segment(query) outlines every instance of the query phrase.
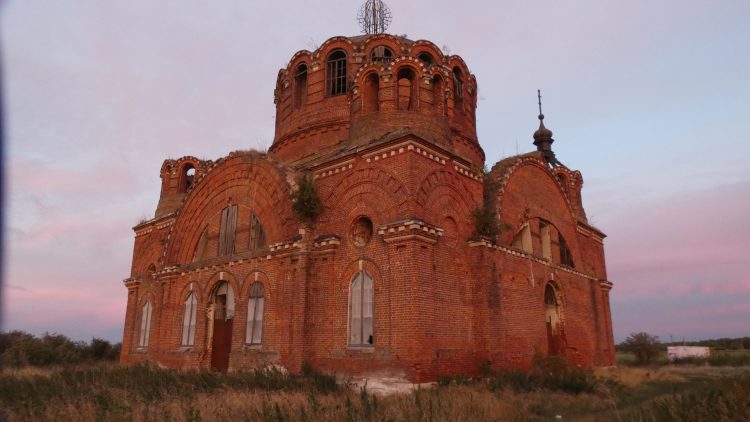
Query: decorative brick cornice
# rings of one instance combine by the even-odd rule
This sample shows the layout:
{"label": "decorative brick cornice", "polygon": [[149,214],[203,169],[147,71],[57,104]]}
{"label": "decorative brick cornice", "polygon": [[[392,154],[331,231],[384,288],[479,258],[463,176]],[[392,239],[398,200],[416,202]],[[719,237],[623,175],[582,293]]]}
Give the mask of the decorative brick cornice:
{"label": "decorative brick cornice", "polygon": [[602,232],[595,228],[589,225],[583,223],[579,221],[576,227],[578,233],[590,238],[599,243],[603,245],[603,240],[605,236]]}
{"label": "decorative brick cornice", "polygon": [[152,232],[154,229],[159,230],[174,224],[176,214],[176,211],[161,217],[145,221],[133,227],[135,234],[135,238]]}
{"label": "decorative brick cornice", "polygon": [[480,181],[482,180],[482,175],[477,173],[477,172],[472,170],[467,166],[461,163],[454,161],[453,164],[454,170],[458,173],[475,180]]}
{"label": "decorative brick cornice", "polygon": [[386,159],[407,152],[411,152],[438,163],[445,165],[448,160],[447,156],[431,148],[413,141],[409,140],[407,141],[384,147],[364,154],[363,157],[368,163]]}
{"label": "decorative brick cornice", "polygon": [[141,283],[141,279],[139,278],[135,278],[131,277],[123,280],[123,283],[127,289],[136,289]]}
{"label": "decorative brick cornice", "polygon": [[389,243],[406,240],[418,240],[433,244],[437,242],[440,237],[443,236],[443,229],[425,222],[419,219],[414,218],[395,222],[381,226],[378,230],[378,234],[382,236],[385,242]]}
{"label": "decorative brick cornice", "polygon": [[509,255],[527,259],[547,266],[552,268],[583,277],[590,280],[600,281],[598,278],[592,275],[584,273],[573,268],[553,263],[548,260],[520,250],[499,245],[492,244],[489,240],[482,238],[478,239],[473,239],[468,241],[469,247],[483,247]]}
{"label": "decorative brick cornice", "polygon": [[315,179],[322,178],[336,174],[342,173],[353,168],[354,159],[350,159],[335,164],[315,171],[314,176]]}
{"label": "decorative brick cornice", "polygon": [[333,234],[328,234],[326,235],[321,235],[316,238],[313,243],[313,247],[315,251],[320,253],[327,252],[332,252],[336,250],[339,246],[341,242],[341,237],[337,235]]}
{"label": "decorative brick cornice", "polygon": [[613,284],[611,281],[605,280],[599,280],[599,284],[601,289],[606,292],[608,292],[613,288]]}

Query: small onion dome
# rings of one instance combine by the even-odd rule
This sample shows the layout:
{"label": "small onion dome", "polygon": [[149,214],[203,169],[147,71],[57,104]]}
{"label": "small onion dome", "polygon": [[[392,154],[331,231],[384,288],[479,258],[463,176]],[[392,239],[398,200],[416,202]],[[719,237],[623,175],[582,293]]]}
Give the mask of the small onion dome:
{"label": "small onion dome", "polygon": [[539,115],[540,124],[538,130],[534,132],[533,137],[535,141],[535,144],[545,141],[552,141],[553,132],[545,127],[543,121],[544,117],[543,113]]}

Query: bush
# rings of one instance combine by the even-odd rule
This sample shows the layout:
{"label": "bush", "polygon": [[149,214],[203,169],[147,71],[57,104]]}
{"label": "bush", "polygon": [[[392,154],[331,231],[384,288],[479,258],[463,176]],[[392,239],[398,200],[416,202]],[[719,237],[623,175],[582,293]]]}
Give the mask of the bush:
{"label": "bush", "polygon": [[647,364],[652,362],[659,354],[661,346],[658,340],[658,336],[653,336],[644,332],[640,332],[638,333],[631,333],[629,337],[622,343],[618,347],[623,351],[633,353],[635,356],[637,364]]}
{"label": "bush", "polygon": [[292,192],[291,196],[292,202],[292,208],[297,215],[300,221],[311,223],[316,220],[321,210],[322,206],[314,181],[307,174],[297,180],[298,187],[296,191]]}

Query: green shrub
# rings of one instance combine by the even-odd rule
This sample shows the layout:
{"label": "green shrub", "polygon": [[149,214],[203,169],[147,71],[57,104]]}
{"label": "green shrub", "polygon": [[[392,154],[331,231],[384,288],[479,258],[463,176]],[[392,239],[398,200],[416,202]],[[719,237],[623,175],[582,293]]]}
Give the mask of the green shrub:
{"label": "green shrub", "polygon": [[315,221],[322,209],[322,204],[318,195],[314,181],[309,175],[305,175],[297,180],[298,187],[296,191],[292,192],[291,196],[292,202],[292,208],[297,215],[300,221],[311,223]]}

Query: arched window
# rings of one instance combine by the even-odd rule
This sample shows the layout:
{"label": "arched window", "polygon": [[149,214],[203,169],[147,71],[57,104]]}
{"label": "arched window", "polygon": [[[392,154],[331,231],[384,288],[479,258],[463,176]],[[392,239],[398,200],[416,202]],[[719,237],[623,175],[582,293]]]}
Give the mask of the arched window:
{"label": "arched window", "polygon": [[192,164],[188,163],[182,167],[180,178],[179,193],[185,193],[192,184],[193,184],[195,176],[195,168]]}
{"label": "arched window", "polygon": [[371,59],[372,62],[384,66],[391,62],[393,58],[392,50],[385,46],[377,46],[372,50]]}
{"label": "arched window", "polygon": [[346,53],[342,50],[336,50],[328,56],[326,64],[326,96],[334,96],[344,94],[347,92],[347,58]]}
{"label": "arched window", "polygon": [[250,289],[250,294],[248,302],[248,310],[245,342],[248,344],[257,345],[261,345],[263,324],[264,300],[264,289],[263,284],[259,282],[254,282]]}
{"label": "arched window", "polygon": [[139,347],[144,348],[148,347],[151,324],[152,306],[150,301],[146,301],[146,302],[142,307],[141,324],[139,342]]}
{"label": "arched window", "polygon": [[349,331],[350,335],[349,342],[350,346],[371,346],[374,344],[373,331],[373,280],[369,273],[360,270],[354,277],[351,283],[350,292]]}
{"label": "arched window", "polygon": [[194,346],[195,334],[197,311],[197,301],[195,293],[190,292],[184,302],[183,326],[181,340],[181,345],[186,346]]}
{"label": "arched window", "polygon": [[425,52],[423,52],[418,55],[418,59],[422,61],[426,65],[432,65],[434,62],[434,60],[430,54]]}
{"label": "arched window", "polygon": [[294,97],[293,102],[296,109],[306,104],[307,100],[307,65],[303,63],[298,66],[294,76],[294,81],[295,85],[294,90]]}
{"label": "arched window", "polygon": [[454,107],[457,112],[464,113],[464,85],[463,76],[461,70],[457,67],[453,67],[454,91]]}
{"label": "arched window", "polygon": [[418,85],[414,71],[411,68],[405,67],[399,70],[397,76],[398,93],[397,98],[399,110],[415,110],[417,103],[417,93]]}
{"label": "arched window", "polygon": [[255,250],[260,249],[266,246],[265,233],[261,222],[257,215],[252,211],[251,218],[250,237],[250,241],[249,246],[250,250]]}
{"label": "arched window", "polygon": [[373,72],[368,75],[367,76],[364,81],[362,93],[362,102],[363,100],[362,113],[368,113],[378,111],[379,107],[379,78],[378,74]]}

